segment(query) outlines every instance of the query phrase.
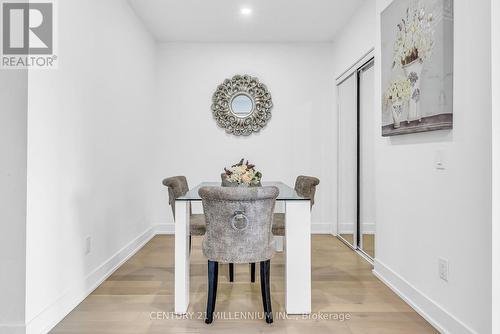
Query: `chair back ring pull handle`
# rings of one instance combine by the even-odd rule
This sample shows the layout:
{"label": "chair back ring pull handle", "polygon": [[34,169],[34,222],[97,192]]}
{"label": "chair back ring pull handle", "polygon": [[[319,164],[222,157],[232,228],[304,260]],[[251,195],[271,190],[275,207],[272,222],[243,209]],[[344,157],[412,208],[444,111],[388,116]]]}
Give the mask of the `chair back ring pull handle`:
{"label": "chair back ring pull handle", "polygon": [[234,215],[231,217],[230,222],[232,228],[237,231],[242,231],[246,229],[248,227],[249,223],[248,217],[245,215],[243,211],[235,211]]}

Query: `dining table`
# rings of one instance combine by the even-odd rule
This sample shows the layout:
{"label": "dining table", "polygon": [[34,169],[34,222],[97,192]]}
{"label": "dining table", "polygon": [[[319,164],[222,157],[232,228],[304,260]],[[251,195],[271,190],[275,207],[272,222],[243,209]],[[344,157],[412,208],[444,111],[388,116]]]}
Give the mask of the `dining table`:
{"label": "dining table", "polygon": [[[311,314],[311,222],[310,199],[300,195],[291,187],[282,182],[262,182],[262,186],[275,186],[280,190],[276,201],[284,203],[285,217],[285,235],[284,246],[285,268],[285,310],[287,314]],[[175,301],[174,311],[177,315],[186,314],[189,308],[190,280],[190,249],[189,240],[191,204],[195,202],[202,202],[198,192],[201,187],[212,186],[221,186],[221,182],[202,182],[187,192],[184,196],[178,197],[175,201]]]}

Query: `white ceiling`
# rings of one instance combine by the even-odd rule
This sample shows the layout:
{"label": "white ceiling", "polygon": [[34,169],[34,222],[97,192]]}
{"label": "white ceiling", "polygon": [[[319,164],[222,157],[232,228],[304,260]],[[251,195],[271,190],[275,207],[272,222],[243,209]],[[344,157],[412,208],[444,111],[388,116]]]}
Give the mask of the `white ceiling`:
{"label": "white ceiling", "polygon": [[[171,42],[175,41],[190,42],[319,42],[332,41],[336,33],[355,12],[363,2],[372,0],[128,0],[132,7],[156,39],[161,42]],[[240,12],[241,8],[252,8],[252,15],[244,16]]]}

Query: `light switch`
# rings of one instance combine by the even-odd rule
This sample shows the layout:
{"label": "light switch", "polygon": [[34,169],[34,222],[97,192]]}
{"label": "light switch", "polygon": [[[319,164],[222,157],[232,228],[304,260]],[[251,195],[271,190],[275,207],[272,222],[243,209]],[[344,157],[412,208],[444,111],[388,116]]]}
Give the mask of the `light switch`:
{"label": "light switch", "polygon": [[445,170],[446,168],[446,166],[444,156],[444,151],[438,150],[440,151],[436,151],[435,160],[435,168],[438,170]]}

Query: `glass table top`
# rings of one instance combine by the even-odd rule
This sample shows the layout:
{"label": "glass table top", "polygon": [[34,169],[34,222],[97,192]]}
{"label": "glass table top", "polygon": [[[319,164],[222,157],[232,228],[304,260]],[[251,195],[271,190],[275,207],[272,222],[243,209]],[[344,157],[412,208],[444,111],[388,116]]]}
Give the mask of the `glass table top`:
{"label": "glass table top", "polygon": [[[262,186],[276,186],[279,190],[279,194],[276,201],[291,200],[309,200],[309,198],[300,195],[292,188],[285,184],[281,182],[262,182]],[[188,191],[185,195],[178,198],[175,200],[186,201],[201,201],[198,191],[201,187],[210,186],[220,187],[222,182],[203,182]]]}

